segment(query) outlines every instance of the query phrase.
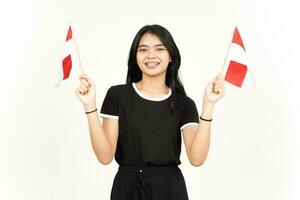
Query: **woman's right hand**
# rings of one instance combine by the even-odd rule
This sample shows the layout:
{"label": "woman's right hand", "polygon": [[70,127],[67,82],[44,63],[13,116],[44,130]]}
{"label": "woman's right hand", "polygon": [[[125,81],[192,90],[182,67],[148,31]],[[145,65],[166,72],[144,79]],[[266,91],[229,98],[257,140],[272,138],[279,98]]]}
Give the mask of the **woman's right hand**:
{"label": "woman's right hand", "polygon": [[81,74],[79,77],[80,82],[81,82],[79,87],[76,89],[75,93],[78,98],[82,103],[85,107],[90,106],[96,106],[96,88],[94,84],[89,77],[85,74]]}

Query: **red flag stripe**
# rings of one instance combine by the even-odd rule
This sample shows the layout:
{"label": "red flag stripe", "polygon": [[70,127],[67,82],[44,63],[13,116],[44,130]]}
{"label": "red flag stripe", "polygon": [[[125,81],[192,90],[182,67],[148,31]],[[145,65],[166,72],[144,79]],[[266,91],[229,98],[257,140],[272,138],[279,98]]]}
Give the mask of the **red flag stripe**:
{"label": "red flag stripe", "polygon": [[66,39],[67,42],[69,40],[72,39],[72,30],[70,25],[69,27]]}
{"label": "red flag stripe", "polygon": [[236,86],[241,87],[245,78],[247,71],[247,66],[245,65],[231,60],[228,67],[225,77],[225,80],[232,84]]}
{"label": "red flag stripe", "polygon": [[233,36],[232,43],[235,43],[241,46],[244,50],[245,52],[245,49],[242,39],[238,30],[236,26]]}
{"label": "red flag stripe", "polygon": [[69,77],[71,69],[72,69],[72,62],[71,55],[68,55],[68,56],[64,58],[62,63],[63,73],[63,80],[67,79]]}

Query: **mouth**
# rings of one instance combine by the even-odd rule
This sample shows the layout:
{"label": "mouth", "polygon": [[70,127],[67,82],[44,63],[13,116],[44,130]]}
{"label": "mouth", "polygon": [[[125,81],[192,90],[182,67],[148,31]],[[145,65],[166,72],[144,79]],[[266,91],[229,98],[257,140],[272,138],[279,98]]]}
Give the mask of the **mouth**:
{"label": "mouth", "polygon": [[160,63],[158,62],[146,62],[145,65],[149,68],[153,68],[157,67]]}

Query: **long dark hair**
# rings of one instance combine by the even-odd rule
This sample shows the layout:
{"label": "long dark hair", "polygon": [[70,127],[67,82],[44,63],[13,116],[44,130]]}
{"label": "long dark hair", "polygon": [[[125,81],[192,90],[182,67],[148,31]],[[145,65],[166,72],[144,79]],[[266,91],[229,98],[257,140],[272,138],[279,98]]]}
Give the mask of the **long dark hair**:
{"label": "long dark hair", "polygon": [[160,25],[155,24],[153,25],[147,25],[141,28],[135,36],[130,49],[128,61],[128,68],[126,82],[127,84],[131,84],[133,82],[139,82],[142,78],[142,72],[139,67],[137,63],[136,54],[137,56],[137,51],[140,40],[145,33],[150,33],[156,35],[167,49],[170,55],[172,62],[170,62],[167,68],[166,77],[165,81],[166,85],[172,89],[172,94],[175,93],[171,97],[171,107],[172,111],[176,102],[176,94],[179,93],[185,96],[187,96],[183,85],[178,75],[178,71],[180,67],[181,62],[181,58],[179,50],[176,45],[174,40],[172,36],[168,30]]}

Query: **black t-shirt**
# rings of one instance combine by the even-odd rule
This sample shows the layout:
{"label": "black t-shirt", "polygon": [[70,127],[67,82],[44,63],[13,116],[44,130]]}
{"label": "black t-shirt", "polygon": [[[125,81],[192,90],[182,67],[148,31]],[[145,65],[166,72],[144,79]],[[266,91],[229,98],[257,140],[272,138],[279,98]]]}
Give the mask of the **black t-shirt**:
{"label": "black t-shirt", "polygon": [[[190,125],[199,125],[199,117],[196,105],[192,99],[188,97],[171,90],[164,96],[159,98],[148,97],[141,93],[136,86],[134,82],[130,84],[122,84],[112,86],[108,89],[101,108],[100,117],[105,117],[118,120],[119,128],[119,133],[115,158],[116,162],[120,165],[128,165],[145,167],[146,166],[175,164],[180,165],[181,141],[181,137],[182,129]],[[171,97],[177,99],[178,104],[176,113],[171,112],[170,103]]]}

